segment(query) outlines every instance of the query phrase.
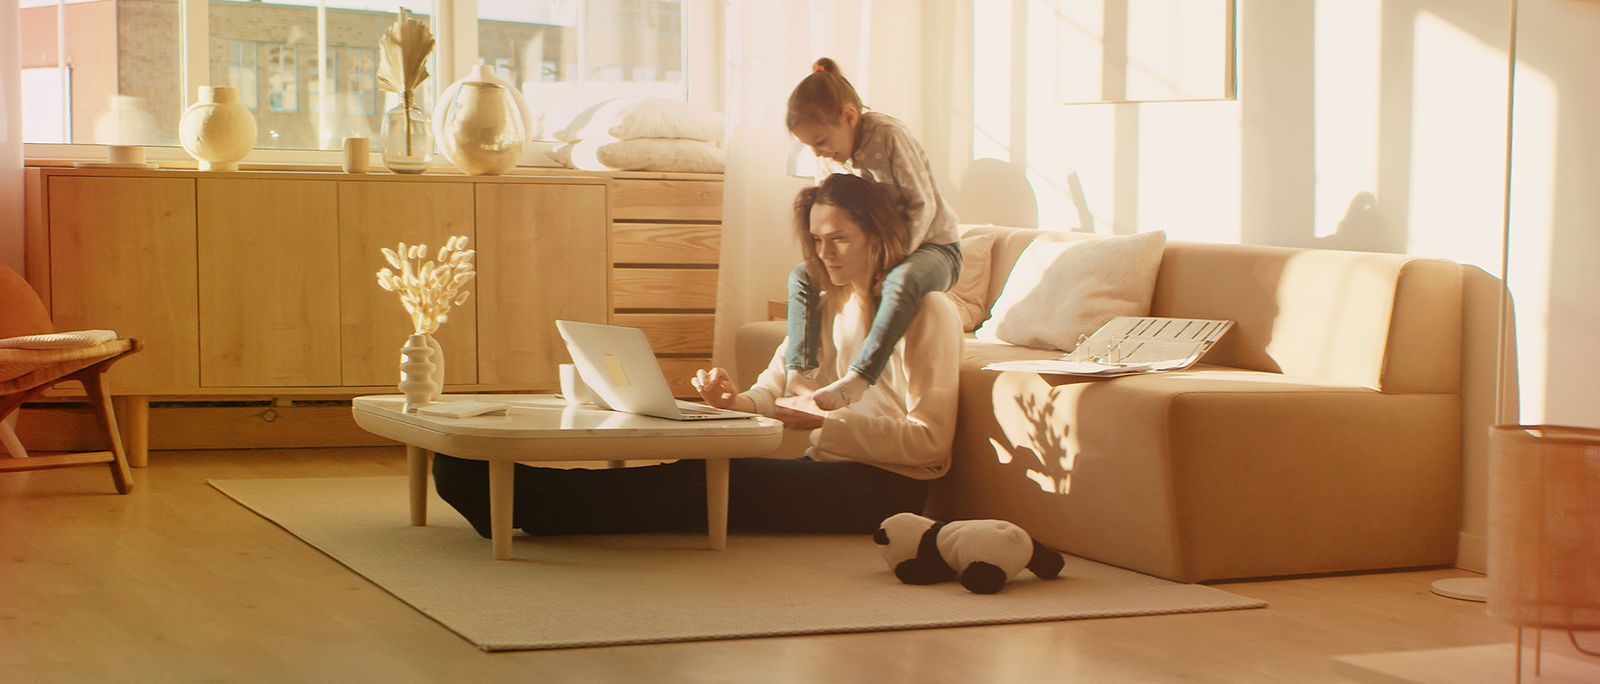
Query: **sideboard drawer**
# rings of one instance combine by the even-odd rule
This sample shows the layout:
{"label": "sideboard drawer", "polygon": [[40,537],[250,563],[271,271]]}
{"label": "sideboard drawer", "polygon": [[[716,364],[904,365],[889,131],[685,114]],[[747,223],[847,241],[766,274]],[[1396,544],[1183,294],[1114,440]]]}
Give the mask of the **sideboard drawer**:
{"label": "sideboard drawer", "polygon": [[689,220],[720,221],[722,212],[722,186],[721,182],[696,181],[629,180],[615,182],[612,197],[612,220]]}
{"label": "sideboard drawer", "polygon": [[719,223],[666,224],[658,223],[612,223],[612,262],[619,264],[694,264],[715,265],[719,263],[721,227]]}
{"label": "sideboard drawer", "polygon": [[641,329],[645,334],[654,352],[658,354],[690,354],[710,356],[712,351],[715,323],[715,315],[710,313],[629,313],[613,315],[612,321],[614,325]]}
{"label": "sideboard drawer", "polygon": [[613,268],[613,309],[681,309],[714,310],[716,303],[718,270],[709,269],[647,269]]}

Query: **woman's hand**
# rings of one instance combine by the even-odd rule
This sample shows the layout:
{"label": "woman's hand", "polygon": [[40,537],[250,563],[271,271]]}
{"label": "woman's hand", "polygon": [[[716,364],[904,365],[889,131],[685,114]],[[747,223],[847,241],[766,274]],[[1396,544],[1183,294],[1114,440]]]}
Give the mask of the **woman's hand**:
{"label": "woman's hand", "polygon": [[717,408],[747,411],[753,411],[753,405],[741,408],[738,400],[742,398],[737,392],[730,374],[724,369],[719,367],[708,370],[699,369],[690,384],[700,393],[701,398],[709,405]]}

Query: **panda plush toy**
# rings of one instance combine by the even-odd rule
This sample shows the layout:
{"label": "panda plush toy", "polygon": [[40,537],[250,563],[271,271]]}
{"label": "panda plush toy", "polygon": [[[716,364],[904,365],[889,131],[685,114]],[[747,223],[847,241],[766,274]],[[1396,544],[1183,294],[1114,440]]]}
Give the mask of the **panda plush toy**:
{"label": "panda plush toy", "polygon": [[942,523],[913,513],[901,513],[884,520],[874,537],[890,570],[905,584],[933,584],[959,578],[962,585],[973,593],[990,594],[999,592],[1007,582],[1026,568],[1042,579],[1056,579],[1064,565],[1063,557],[1034,540],[1021,528],[1004,520],[967,520]]}

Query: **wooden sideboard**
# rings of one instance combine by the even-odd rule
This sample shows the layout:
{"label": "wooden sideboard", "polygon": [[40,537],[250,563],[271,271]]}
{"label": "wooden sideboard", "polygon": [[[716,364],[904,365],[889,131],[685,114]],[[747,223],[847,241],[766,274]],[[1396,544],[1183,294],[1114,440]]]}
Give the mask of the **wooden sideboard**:
{"label": "wooden sideboard", "polygon": [[147,350],[115,366],[110,381],[125,421],[142,422],[147,400],[273,399],[281,410],[292,408],[294,399],[329,400],[396,391],[398,354],[411,325],[396,295],[378,288],[374,274],[386,265],[379,248],[421,243],[435,250],[454,234],[470,237],[478,271],[468,302],[455,308],[436,336],[444,351],[447,392],[544,392],[558,389],[557,365],[570,360],[553,324],[556,318],[609,323],[645,329],[677,394],[693,396],[688,377],[711,361],[722,197],[721,176],[708,174],[586,173],[560,171],[506,176],[351,174],[301,171],[202,172],[190,170],[28,169],[27,276],[50,309],[58,330],[101,328],[144,339]]}

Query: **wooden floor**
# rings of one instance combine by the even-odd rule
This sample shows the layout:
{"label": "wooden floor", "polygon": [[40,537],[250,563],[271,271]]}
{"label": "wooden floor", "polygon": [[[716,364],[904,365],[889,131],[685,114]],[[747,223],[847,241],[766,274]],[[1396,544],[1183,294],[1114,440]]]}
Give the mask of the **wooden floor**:
{"label": "wooden floor", "polygon": [[[0,475],[0,682],[734,682],[919,683],[1128,682],[1344,682],[1333,656],[1510,642],[1515,631],[1485,618],[1483,605],[1431,595],[1430,581],[1470,573],[1441,569],[1222,584],[1220,588],[1271,602],[1264,610],[915,631],[488,654],[206,485],[208,479],[404,475],[404,454],[399,448],[342,449],[154,452],[132,495],[115,496],[108,470],[97,467]],[[1546,649],[1572,651],[1563,638],[1546,637]]]}

